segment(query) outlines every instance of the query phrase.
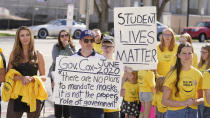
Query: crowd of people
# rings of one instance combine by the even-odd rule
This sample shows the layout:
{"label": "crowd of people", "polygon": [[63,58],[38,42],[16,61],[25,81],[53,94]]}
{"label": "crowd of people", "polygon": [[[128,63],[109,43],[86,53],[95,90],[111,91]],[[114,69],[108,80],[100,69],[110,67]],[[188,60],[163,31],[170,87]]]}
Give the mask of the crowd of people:
{"label": "crowd of people", "polygon": [[[158,64],[156,70],[145,70],[133,71],[136,70],[126,66],[125,65],[120,94],[123,98],[121,106],[116,109],[106,109],[75,106],[71,106],[54,104],[54,114],[56,118],[132,118],[193,118],[210,118],[210,45],[208,44],[202,47],[200,60],[198,63],[198,57],[193,48],[192,43],[192,39],[190,35],[186,33],[181,35],[179,40],[179,44],[176,42],[173,30],[167,27],[163,32],[160,42],[157,46],[157,54]],[[35,49],[33,35],[28,27],[22,26],[17,30],[14,45],[8,62],[8,66],[6,68],[6,62],[2,50],[0,50],[0,82],[4,82],[2,89],[2,99],[8,101],[7,118],[21,118],[24,112],[26,112],[28,118],[39,118],[44,102],[47,98],[45,91],[41,88],[42,82],[46,80],[45,74],[45,62],[42,53]],[[79,57],[103,59],[115,61],[114,53],[115,47],[114,37],[105,35],[103,35],[99,29],[95,29],[91,30],[85,30],[81,32],[79,43],[82,48],[76,51],[73,40],[68,31],[64,30],[60,31],[57,43],[53,46],[52,53],[52,59],[53,61],[50,67],[48,75],[51,79],[52,90],[54,91],[55,80],[55,71],[56,59],[59,55]],[[22,92],[28,90],[30,94],[37,94],[35,101],[33,100]],[[34,91],[25,87],[30,87],[28,86],[37,87]],[[39,95],[36,90],[40,91],[43,90],[39,97]],[[12,90],[18,86],[18,90]],[[8,98],[8,92],[10,96]],[[33,110],[35,104],[35,110]],[[29,102],[24,102],[29,100]]]}

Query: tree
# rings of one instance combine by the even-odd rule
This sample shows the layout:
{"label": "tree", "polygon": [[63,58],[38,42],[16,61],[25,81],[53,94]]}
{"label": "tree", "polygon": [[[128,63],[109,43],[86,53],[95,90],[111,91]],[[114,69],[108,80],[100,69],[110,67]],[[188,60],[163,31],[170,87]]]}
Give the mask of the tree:
{"label": "tree", "polygon": [[99,29],[103,32],[108,31],[108,18],[109,20],[108,15],[108,10],[109,6],[108,4],[108,0],[94,0],[94,6],[99,19]]}
{"label": "tree", "polygon": [[[162,15],[163,9],[164,11],[165,5],[171,0],[152,0],[152,6],[156,6],[157,14],[157,20],[159,21]],[[161,3],[159,2],[162,1]]]}

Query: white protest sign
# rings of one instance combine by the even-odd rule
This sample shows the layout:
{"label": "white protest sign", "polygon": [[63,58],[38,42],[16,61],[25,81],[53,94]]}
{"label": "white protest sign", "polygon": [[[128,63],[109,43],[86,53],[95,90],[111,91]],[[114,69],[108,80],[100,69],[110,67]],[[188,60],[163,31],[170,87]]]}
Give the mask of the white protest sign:
{"label": "white protest sign", "polygon": [[115,61],[108,61],[92,58],[75,57],[69,56],[60,56],[56,58],[55,80],[54,95],[55,104],[60,104],[64,105],[77,106],[87,107],[102,108],[114,109],[119,108],[121,103],[120,99],[121,82],[123,65],[121,62]]}
{"label": "white protest sign", "polygon": [[72,4],[68,4],[67,15],[67,27],[71,29],[72,27],[73,21],[74,9],[74,5]]}
{"label": "white protest sign", "polygon": [[114,8],[114,24],[115,44],[116,44],[115,51],[116,60],[121,61],[127,66],[131,67],[135,70],[139,70],[156,69],[157,65],[157,48],[156,50],[157,42],[157,37],[156,12],[156,8],[154,7],[123,7],[121,8]]}

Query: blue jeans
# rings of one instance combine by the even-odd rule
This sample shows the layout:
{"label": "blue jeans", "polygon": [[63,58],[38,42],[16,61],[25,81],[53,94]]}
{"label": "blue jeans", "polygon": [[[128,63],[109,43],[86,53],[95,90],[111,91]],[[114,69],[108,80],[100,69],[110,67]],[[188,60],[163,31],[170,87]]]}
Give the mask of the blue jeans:
{"label": "blue jeans", "polygon": [[174,111],[170,110],[169,109],[166,113],[166,118],[197,118],[197,110],[193,109],[189,107],[186,107],[186,108],[179,110]]}
{"label": "blue jeans", "polygon": [[166,112],[164,113],[157,111],[157,118],[166,118]]}
{"label": "blue jeans", "polygon": [[203,117],[204,107],[204,103],[201,103],[203,104],[198,105],[198,118],[204,118],[206,117]]}
{"label": "blue jeans", "polygon": [[204,107],[203,118],[210,118],[210,107]]}
{"label": "blue jeans", "polygon": [[71,106],[70,109],[70,114],[71,118],[104,118],[104,110],[99,108],[93,108],[85,107]]}

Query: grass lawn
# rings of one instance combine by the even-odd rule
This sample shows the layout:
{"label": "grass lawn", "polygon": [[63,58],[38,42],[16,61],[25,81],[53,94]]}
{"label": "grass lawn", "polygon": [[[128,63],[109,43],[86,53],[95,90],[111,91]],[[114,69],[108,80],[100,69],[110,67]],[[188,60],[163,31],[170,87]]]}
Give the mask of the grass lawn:
{"label": "grass lawn", "polygon": [[16,35],[5,33],[0,33],[0,36],[14,36]]}

